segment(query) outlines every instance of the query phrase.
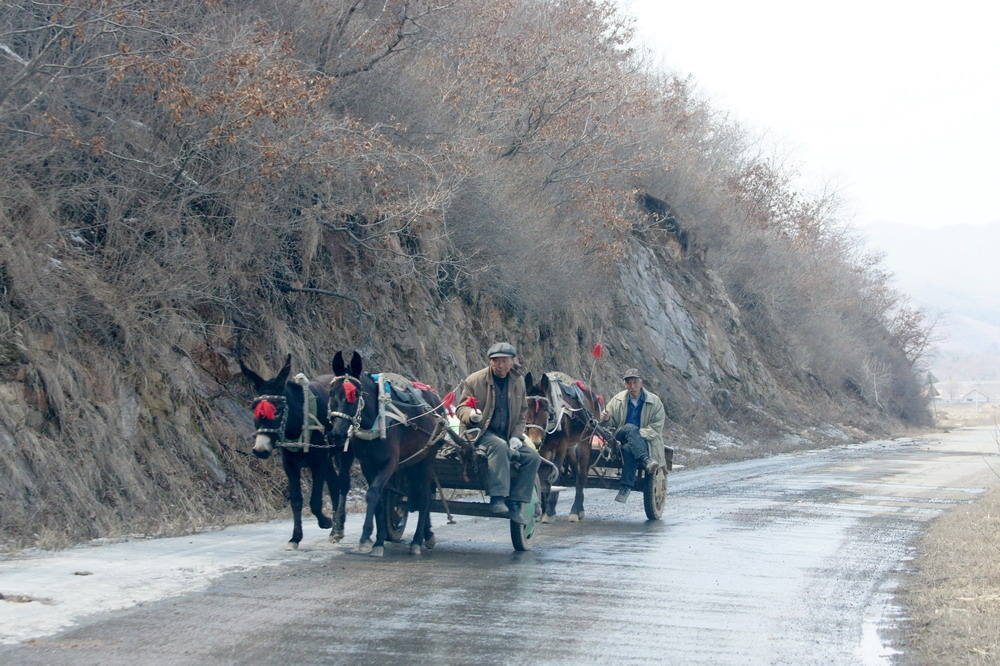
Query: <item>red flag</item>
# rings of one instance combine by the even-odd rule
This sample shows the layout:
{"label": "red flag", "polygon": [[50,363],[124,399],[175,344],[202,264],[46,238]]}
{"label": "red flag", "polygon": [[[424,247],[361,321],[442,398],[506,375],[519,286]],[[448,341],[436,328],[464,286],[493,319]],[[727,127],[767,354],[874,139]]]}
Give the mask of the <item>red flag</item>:
{"label": "red flag", "polygon": [[592,357],[596,359],[597,358],[602,358],[603,354],[603,347],[602,343],[597,343],[594,348],[592,352]]}

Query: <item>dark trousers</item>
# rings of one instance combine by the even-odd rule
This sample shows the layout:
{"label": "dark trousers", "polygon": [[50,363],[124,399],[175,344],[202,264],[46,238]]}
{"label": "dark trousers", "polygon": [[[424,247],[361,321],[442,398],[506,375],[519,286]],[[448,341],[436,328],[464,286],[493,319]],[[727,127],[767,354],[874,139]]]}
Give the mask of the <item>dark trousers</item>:
{"label": "dark trousers", "polygon": [[616,439],[621,445],[621,450],[623,461],[621,480],[621,486],[631,489],[635,482],[637,467],[637,463],[644,467],[649,458],[649,449],[648,442],[642,438],[638,428],[632,424],[626,424],[617,431]]}
{"label": "dark trousers", "polygon": [[516,452],[511,451],[508,442],[488,431],[481,438],[478,445],[486,454],[488,466],[488,494],[493,497],[509,497],[511,501],[530,502],[538,469],[541,464],[540,454],[528,445],[524,445]]}

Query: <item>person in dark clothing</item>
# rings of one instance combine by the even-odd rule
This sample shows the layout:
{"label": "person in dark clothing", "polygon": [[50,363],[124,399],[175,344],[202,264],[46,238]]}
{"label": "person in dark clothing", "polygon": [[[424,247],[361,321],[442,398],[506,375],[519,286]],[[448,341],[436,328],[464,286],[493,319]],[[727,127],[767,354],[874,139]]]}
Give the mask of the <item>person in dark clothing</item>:
{"label": "person in dark clothing", "polygon": [[488,367],[471,374],[462,383],[457,402],[456,415],[465,428],[477,427],[481,430],[474,443],[486,454],[489,474],[490,509],[497,514],[507,513],[511,520],[523,524],[522,510],[524,502],[530,502],[536,474],[541,462],[539,454],[525,434],[526,418],[528,409],[524,377],[514,363],[517,351],[510,343],[502,342],[494,345],[488,351]]}

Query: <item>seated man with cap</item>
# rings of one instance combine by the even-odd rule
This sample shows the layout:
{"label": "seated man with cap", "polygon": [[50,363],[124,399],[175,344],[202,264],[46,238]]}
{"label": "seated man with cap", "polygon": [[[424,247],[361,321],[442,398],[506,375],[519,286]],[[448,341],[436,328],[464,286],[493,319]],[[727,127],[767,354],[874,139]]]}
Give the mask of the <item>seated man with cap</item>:
{"label": "seated man with cap", "polygon": [[644,388],[638,369],[630,368],[622,375],[625,389],[612,397],[599,420],[608,422],[609,429],[614,432],[616,440],[620,443],[623,461],[620,490],[614,501],[625,503],[636,478],[637,465],[651,475],[660,465],[650,455],[653,446],[663,447],[663,430],[665,419],[665,410],[659,397]]}
{"label": "seated man with cap", "polygon": [[499,342],[488,349],[488,366],[468,376],[461,385],[455,414],[464,426],[481,428],[474,444],[486,454],[488,467],[488,492],[491,497],[490,508],[494,513],[507,515],[513,521],[523,524],[522,509],[524,503],[530,501],[541,458],[525,435],[526,418],[528,408],[524,378],[519,368],[515,368],[516,349],[509,343]]}

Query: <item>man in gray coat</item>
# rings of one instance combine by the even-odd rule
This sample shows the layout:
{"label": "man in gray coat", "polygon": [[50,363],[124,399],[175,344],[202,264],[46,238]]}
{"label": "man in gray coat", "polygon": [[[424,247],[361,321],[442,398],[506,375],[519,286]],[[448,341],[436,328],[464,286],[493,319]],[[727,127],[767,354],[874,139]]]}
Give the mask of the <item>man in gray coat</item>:
{"label": "man in gray coat", "polygon": [[665,410],[659,397],[644,388],[638,369],[630,368],[623,375],[625,389],[614,396],[602,413],[600,420],[608,422],[609,429],[613,431],[616,439],[621,445],[623,463],[620,490],[614,501],[625,503],[635,482],[637,465],[650,475],[666,462],[657,462],[663,458],[664,443],[662,434],[665,421]]}
{"label": "man in gray coat", "polygon": [[490,508],[496,514],[507,513],[511,520],[524,525],[522,514],[523,503],[530,501],[541,458],[525,434],[527,410],[526,387],[520,369],[513,366],[517,351],[510,343],[500,342],[489,348],[488,355],[488,367],[471,374],[462,382],[455,414],[466,428],[480,428],[475,444],[486,454],[488,466],[488,491],[491,497]]}

